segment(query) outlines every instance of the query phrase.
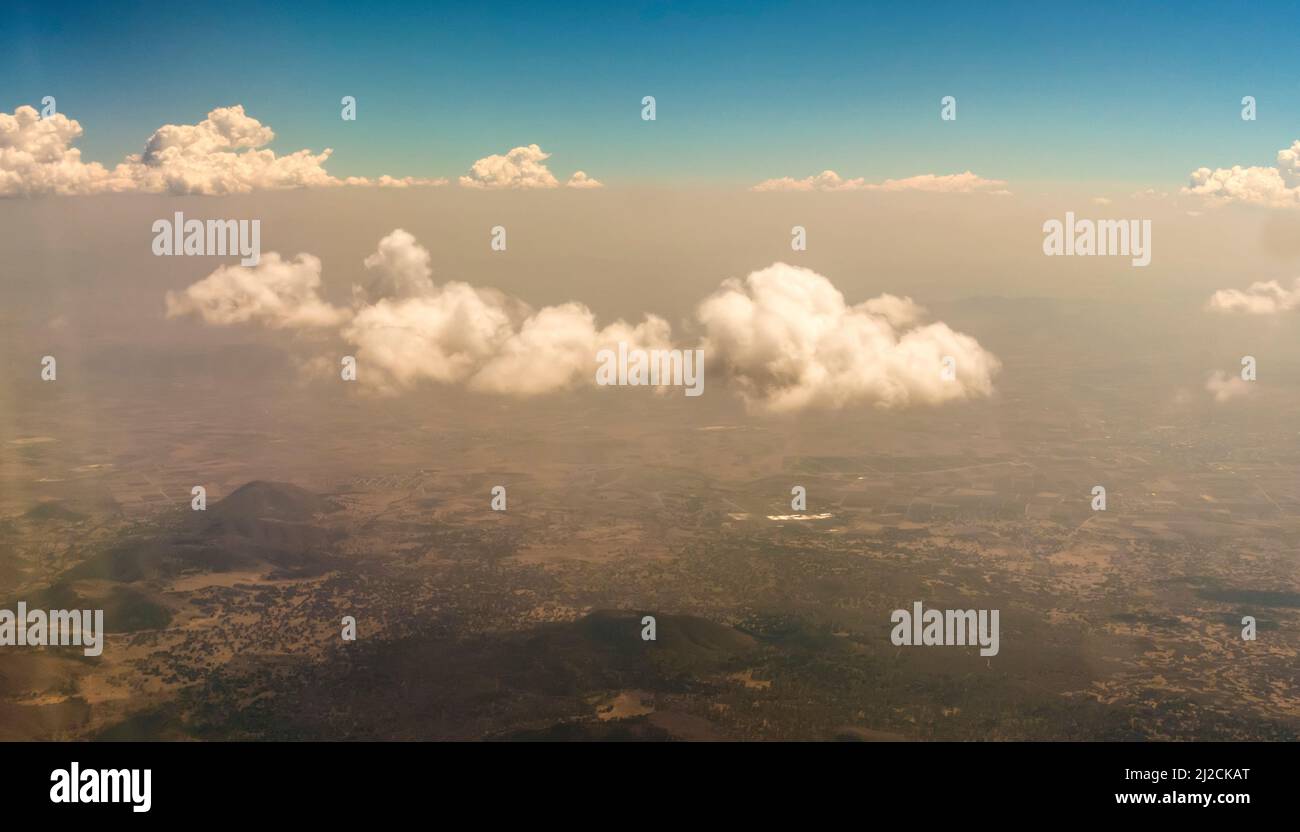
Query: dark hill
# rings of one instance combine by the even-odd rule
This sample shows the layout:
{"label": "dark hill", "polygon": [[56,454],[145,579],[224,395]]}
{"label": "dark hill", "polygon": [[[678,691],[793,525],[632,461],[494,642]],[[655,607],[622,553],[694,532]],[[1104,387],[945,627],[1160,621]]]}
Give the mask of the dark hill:
{"label": "dark hill", "polygon": [[318,515],[338,510],[333,503],[307,490],[293,484],[264,481],[252,481],[240,487],[210,508],[208,512],[210,517],[216,521],[239,523],[256,519],[269,519],[291,522],[310,522]]}
{"label": "dark hill", "polygon": [[228,551],[265,561],[296,575],[314,574],[322,568],[331,545],[337,539],[338,533],[316,523],[319,516],[339,510],[335,504],[298,486],[285,483],[254,481],[241,487],[207,510],[207,524],[199,539]]}
{"label": "dark hill", "polygon": [[180,524],[156,534],[139,536],[115,543],[72,568],[65,576],[69,579],[90,578],[107,579],[123,583],[172,577],[189,572],[223,572],[271,564],[287,575],[317,574],[328,565],[330,548],[339,534],[315,522],[323,514],[338,510],[337,505],[296,485],[256,480],[241,487],[203,512],[183,511]]}
{"label": "dark hill", "polygon": [[220,677],[190,702],[199,734],[223,739],[384,739],[475,738],[512,736],[546,739],[668,739],[675,732],[644,720],[604,726],[596,723],[590,694],[634,689],[657,693],[680,693],[713,684],[700,678],[741,670],[764,648],[751,637],[725,625],[692,616],[656,613],[657,641],[642,641],[640,611],[598,611],[576,621],[549,623],[524,632],[459,639],[419,633],[393,641],[359,642],[346,661],[303,669],[276,680],[273,694],[248,705],[216,692],[243,690],[246,680]]}
{"label": "dark hill", "polygon": [[104,579],[124,583],[170,577],[190,571],[224,572],[256,564],[255,554],[246,546],[223,546],[198,539],[135,538],[114,545],[95,554],[65,573],[65,579]]}
{"label": "dark hill", "polygon": [[[680,664],[715,661],[754,648],[755,639],[726,625],[693,616],[652,613],[656,620],[656,639],[653,643],[640,640],[642,613],[619,610],[597,610],[575,623],[571,632],[592,643],[621,653],[654,650],[658,658]],[[571,637],[569,632],[560,638]]]}

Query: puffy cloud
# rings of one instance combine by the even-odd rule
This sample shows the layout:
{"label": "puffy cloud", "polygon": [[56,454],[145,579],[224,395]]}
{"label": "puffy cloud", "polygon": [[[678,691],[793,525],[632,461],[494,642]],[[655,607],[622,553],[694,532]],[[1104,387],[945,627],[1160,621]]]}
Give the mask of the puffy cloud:
{"label": "puffy cloud", "polygon": [[640,324],[632,325],[620,320],[601,329],[597,328],[593,313],[582,303],[568,303],[558,306],[548,306],[526,317],[490,360],[472,378],[471,387],[486,392],[528,395],[573,387],[581,382],[591,382],[595,371],[595,358],[601,349],[617,349],[620,342],[626,342],[630,349],[671,349],[671,328],[663,319],[648,314]]}
{"label": "puffy cloud", "polygon": [[232,265],[219,267],[207,277],[179,292],[168,292],[165,298],[167,317],[171,318],[194,314],[211,324],[224,325],[258,323],[274,328],[303,328],[336,327],[348,318],[348,310],[334,307],[319,298],[321,261],[310,254],[300,254],[292,260],[282,259],[279,254],[272,252],[261,255],[258,265],[250,267]]}
{"label": "puffy cloud", "polygon": [[264,254],[256,267],[223,266],[182,292],[166,293],[167,317],[193,314],[213,325],[229,325],[252,322],[275,328],[338,328],[341,338],[355,347],[362,369],[358,379],[392,393],[425,382],[461,384],[480,391],[517,395],[532,395],[570,388],[594,379],[598,351],[626,342],[633,349],[671,348],[671,329],[664,320],[651,315],[635,326],[620,320],[600,329],[592,312],[583,303],[568,303],[536,309],[501,292],[454,281],[439,286],[433,283],[430,253],[405,230],[397,229],[383,238],[363,265],[373,277],[368,287],[354,286],[355,310],[336,308],[319,297],[321,261],[304,253],[289,262],[273,252]]}
{"label": "puffy cloud", "polygon": [[1214,398],[1217,403],[1223,403],[1247,395],[1251,392],[1251,383],[1244,380],[1238,375],[1230,375],[1220,370],[1213,373],[1208,379],[1205,388]]}
{"label": "puffy cloud", "polygon": [[388,392],[411,387],[423,381],[464,384],[479,391],[518,395],[533,395],[571,388],[594,379],[596,353],[624,341],[634,348],[649,349],[668,346],[671,333],[666,321],[651,316],[635,327],[620,321],[598,330],[593,313],[582,303],[567,303],[536,310],[496,290],[474,287],[462,282],[449,282],[422,296],[395,301],[386,299],[360,310],[342,332],[344,339],[357,347],[359,359],[370,382]]}
{"label": "puffy cloud", "polygon": [[339,180],[337,184],[352,186],[391,188],[401,189],[420,186],[442,186],[448,183],[447,178],[427,178],[407,176],[403,177],[395,177],[385,174],[373,179],[362,177],[349,177]]}
{"label": "puffy cloud", "polygon": [[82,163],[79,150],[70,145],[84,133],[79,123],[59,113],[43,120],[34,108],[25,105],[17,108],[13,115],[0,112],[0,196],[29,196],[45,194],[83,194],[114,190],[128,190],[134,188],[134,182],[120,178],[97,163]]}
{"label": "puffy cloud", "polygon": [[[536,144],[513,148],[504,155],[491,155],[478,160],[472,165],[469,174],[458,178],[462,187],[481,189],[550,189],[560,187],[560,183],[544,163],[552,155],[545,152]],[[577,189],[591,189],[604,187],[602,183],[579,169],[570,178],[564,186]]]}
{"label": "puffy cloud", "polygon": [[268,143],[275,138],[273,131],[245,113],[242,105],[212,110],[205,120],[196,125],[165,125],[154,132],[146,142],[145,150],[141,156],[144,163],[151,166],[165,166],[168,160],[188,156],[203,156],[244,148],[255,148]]}
{"label": "puffy cloud", "polygon": [[536,144],[514,148],[504,155],[491,155],[478,160],[472,165],[469,175],[459,177],[459,183],[465,187],[490,189],[513,188],[525,189],[534,188],[555,188],[560,184],[544,163],[551,155],[545,152]]}
{"label": "puffy cloud", "polygon": [[[408,387],[423,379],[451,384],[463,382],[492,357],[513,332],[515,322],[522,314],[510,308],[509,298],[492,289],[478,289],[462,282],[451,282],[425,296],[399,300],[383,299],[360,310],[342,332],[345,340],[358,347],[366,368],[366,381],[388,387]],[[372,367],[381,375],[369,372]]]}
{"label": "puffy cloud", "polygon": [[[669,323],[651,314],[634,325],[621,320],[601,327],[587,305],[571,302],[536,309],[497,290],[454,281],[438,285],[433,281],[430,254],[408,233],[399,228],[383,238],[363,264],[372,277],[369,287],[354,286],[354,310],[337,309],[319,298],[320,261],[304,253],[291,262],[268,252],[256,268],[222,267],[181,293],[167,293],[168,317],[192,313],[217,326],[256,321],[272,327],[337,327],[341,338],[356,349],[362,382],[389,393],[428,383],[458,384],[483,392],[528,396],[593,384],[599,352],[626,343],[630,349],[675,349]],[[888,407],[935,403],[990,394],[999,362],[970,336],[953,331],[943,323],[921,324],[926,311],[909,298],[884,294],[851,307],[828,279],[807,269],[777,263],[742,280],[728,280],[696,309],[706,362],[732,379],[746,401],[774,411],[867,404]],[[955,377],[944,379],[945,358],[953,357]]]}
{"label": "puffy cloud", "polygon": [[[744,281],[730,279],[700,305],[696,313],[705,330],[705,358],[726,371],[747,401],[772,411],[791,411],[809,407],[838,408],[862,402],[887,407],[935,403],[990,394],[1000,362],[973,338],[939,323],[907,328],[923,311],[910,300],[886,295],[851,307],[827,278],[808,269],[778,263],[749,275]],[[950,355],[955,361],[955,379],[943,379],[944,359]]]}
{"label": "puffy cloud", "polygon": [[439,184],[445,180],[419,179],[412,177],[396,178],[386,175],[373,179],[362,177],[335,178],[322,167],[333,151],[327,148],[317,155],[305,149],[281,156],[262,146],[274,139],[274,132],[237,106],[212,110],[205,120],[196,125],[165,125],[148,138],[144,153],[129,157],[119,168],[144,191],[180,194],[221,194],[246,193],[257,190],[348,185],[384,187],[404,187]]}
{"label": "puffy cloud", "polygon": [[604,187],[603,183],[595,179],[590,177],[583,171],[579,170],[573,174],[566,184],[566,187],[584,189],[597,188]]}
{"label": "puffy cloud", "polygon": [[375,253],[366,258],[364,265],[375,277],[369,288],[354,287],[354,295],[363,304],[341,334],[354,347],[366,370],[362,379],[391,392],[427,381],[466,385],[476,390],[515,395],[533,395],[569,388],[594,377],[595,357],[600,348],[615,347],[621,341],[646,349],[668,346],[672,336],[666,321],[651,316],[635,327],[620,321],[599,330],[593,312],[578,302],[536,309],[493,289],[478,288],[459,281],[437,286],[433,283],[430,253],[405,231],[399,228],[382,239]]}
{"label": "puffy cloud", "polygon": [[865,184],[865,180],[861,178],[845,180],[833,170],[826,170],[819,174],[801,179],[786,177],[766,180],[752,187],[753,191],[822,191],[855,190],[863,188]]}
{"label": "puffy cloud", "polygon": [[1289,147],[1278,151],[1275,166],[1257,166],[1210,169],[1204,166],[1191,173],[1189,186],[1182,189],[1182,193],[1206,197],[1217,202],[1233,202],[1271,207],[1300,207],[1300,139]]}
{"label": "puffy cloud", "polygon": [[1260,315],[1275,314],[1300,307],[1300,278],[1296,278],[1291,289],[1287,289],[1275,280],[1265,282],[1261,281],[1253,283],[1245,290],[1229,289],[1218,290],[1209,298],[1208,307],[1212,310],[1222,312],[1241,312]]}
{"label": "puffy cloud", "polygon": [[1005,187],[1006,181],[987,179],[970,172],[942,175],[925,174],[899,179],[888,179],[880,183],[868,183],[863,178],[845,179],[831,169],[803,179],[787,177],[766,180],[752,187],[753,191],[918,191],[952,193],[969,193],[980,192],[1001,195],[1009,194]]}
{"label": "puffy cloud", "polygon": [[380,241],[378,248],[363,264],[375,277],[368,289],[354,288],[354,295],[363,305],[342,332],[344,339],[357,347],[366,369],[365,381],[389,390],[410,387],[422,381],[466,384],[476,390],[519,395],[532,395],[571,387],[594,374],[594,358],[599,349],[624,341],[648,348],[667,345],[671,335],[667,323],[653,316],[634,328],[620,321],[599,331],[593,313],[581,303],[568,303],[536,310],[498,291],[473,287],[463,282],[451,282],[439,287],[433,283],[430,253],[407,232],[398,228]]}
{"label": "puffy cloud", "polygon": [[889,179],[877,185],[869,184],[865,186],[865,190],[900,191],[910,190],[949,193],[966,193],[983,192],[999,195],[1009,195],[1005,180],[986,179],[969,171],[961,173],[944,175],[926,174],[900,179]]}
{"label": "puffy cloud", "polygon": [[147,139],[143,152],[128,157],[110,171],[98,163],[82,163],[79,150],[71,144],[83,134],[80,124],[59,113],[43,120],[32,106],[19,106],[12,116],[0,112],[0,196],[65,195],[131,191],[182,194],[234,194],[266,189],[352,185],[384,187],[441,184],[446,180],[382,177],[373,180],[363,177],[334,178],[322,167],[333,151],[326,149],[317,155],[305,149],[282,156],[263,146],[274,139],[274,132],[238,106],[213,109],[202,122],[194,125],[162,125]]}
{"label": "puffy cloud", "polygon": [[[71,145],[84,134],[80,124],[60,113],[43,120],[36,109],[23,105],[12,114],[0,113],[0,197],[135,192],[209,195],[242,194],[260,190],[348,186],[394,188],[446,185],[447,179],[391,176],[335,178],[323,167],[333,152],[329,147],[317,153],[304,149],[280,156],[266,146],[276,137],[272,129],[246,113],[241,105],[213,109],[198,125],[162,125],[147,138],[143,152],[129,156],[110,170],[98,162],[82,162],[80,150]],[[558,188],[561,184],[544,164],[549,155],[533,144],[477,160],[459,184],[474,188]],[[564,185],[577,189],[601,188],[603,183],[578,170]]]}
{"label": "puffy cloud", "polygon": [[376,276],[367,288],[354,286],[354,296],[360,301],[376,301],[383,298],[403,298],[431,294],[434,288],[430,254],[411,234],[401,229],[397,229],[380,240],[377,251],[366,258],[363,266]]}

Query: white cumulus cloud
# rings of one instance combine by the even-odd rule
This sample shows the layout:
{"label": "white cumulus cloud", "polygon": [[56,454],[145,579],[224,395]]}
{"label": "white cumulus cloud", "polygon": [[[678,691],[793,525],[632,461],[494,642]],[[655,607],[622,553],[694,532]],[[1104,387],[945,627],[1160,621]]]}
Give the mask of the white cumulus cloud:
{"label": "white cumulus cloud", "polygon": [[[748,402],[772,411],[791,411],[811,407],[838,408],[860,403],[886,407],[926,404],[989,395],[1000,362],[971,336],[955,332],[942,322],[913,326],[924,311],[910,300],[884,295],[851,307],[829,279],[806,268],[779,263],[752,273],[743,281],[732,279],[699,305],[697,316],[705,331],[705,359],[727,372]],[[953,357],[955,378],[944,379],[944,358]]]}
{"label": "white cumulus cloud", "polygon": [[[304,253],[290,262],[268,252],[257,267],[224,266],[180,293],[167,293],[168,317],[194,314],[211,324],[261,323],[274,328],[332,328],[356,351],[359,381],[391,394],[427,383],[454,384],[482,392],[528,396],[593,384],[599,352],[626,343],[631,350],[680,349],[666,320],[648,313],[636,324],[618,320],[601,327],[589,307],[576,301],[535,308],[500,291],[457,281],[435,283],[429,253],[409,232],[398,229],[385,236],[364,263],[368,286],[353,285],[353,308],[335,308],[320,297],[320,261]],[[808,269],[777,263],[739,280],[727,280],[695,310],[706,363],[731,381],[746,401],[772,412],[869,404],[884,407],[930,404],[989,395],[1000,363],[974,339],[939,322],[924,324],[925,310],[909,298],[883,294],[851,307],[828,279]],[[953,376],[945,379],[946,360],[951,357]]]}
{"label": "white cumulus cloud", "polygon": [[1246,290],[1224,289],[1216,291],[1209,300],[1208,307],[1212,310],[1222,312],[1241,312],[1250,314],[1267,315],[1288,311],[1300,307],[1300,278],[1297,278],[1289,290],[1276,280],[1253,282]]}
{"label": "white cumulus cloud", "polygon": [[621,340],[639,349],[667,348],[671,335],[668,323],[652,315],[636,326],[620,321],[600,329],[593,314],[584,304],[572,302],[535,309],[498,291],[453,281],[436,288],[431,294],[397,301],[386,299],[361,309],[341,333],[344,339],[357,347],[358,361],[373,384],[389,392],[409,388],[426,381],[464,385],[479,391],[526,396],[568,389],[593,381],[598,350],[616,347]]}
{"label": "white cumulus cloud", "polygon": [[381,239],[376,252],[368,256],[363,263],[366,269],[373,274],[374,278],[368,287],[354,286],[354,295],[360,302],[375,301],[385,298],[404,298],[431,294],[434,289],[430,254],[410,233],[400,229],[396,229],[388,235]]}
{"label": "white cumulus cloud", "polygon": [[59,113],[43,120],[36,109],[25,105],[17,108],[13,114],[0,113],[0,196],[30,196],[46,194],[80,194],[133,189],[134,183],[94,162],[82,163],[80,151],[71,144],[83,134],[81,124]]}
{"label": "white cumulus cloud", "polygon": [[587,189],[604,187],[603,183],[595,179],[590,177],[583,171],[579,170],[572,175],[566,184],[569,188]]}
{"label": "white cumulus cloud", "polygon": [[250,267],[231,265],[220,267],[205,278],[179,292],[168,292],[165,298],[167,317],[172,318],[194,314],[211,324],[222,325],[257,323],[273,328],[303,328],[336,327],[348,318],[348,310],[337,308],[323,301],[318,294],[321,282],[321,261],[311,254],[300,254],[292,260],[283,259],[276,252],[262,254],[258,265]]}
{"label": "white cumulus cloud", "polygon": [[[560,183],[544,162],[552,155],[544,151],[536,144],[513,148],[505,154],[490,155],[474,162],[468,174],[460,177],[459,182],[462,187],[481,189],[551,189],[560,187]],[[579,170],[573,173],[564,186],[577,189],[591,189],[603,187],[603,183],[591,177],[585,171]]]}
{"label": "white cumulus cloud", "polygon": [[560,184],[544,162],[551,156],[535,144],[513,148],[505,154],[490,155],[474,162],[468,175],[459,177],[460,184],[465,187],[485,189],[519,189],[556,188]]}
{"label": "white cumulus cloud", "polygon": [[753,191],[830,191],[863,189],[866,181],[861,178],[845,180],[833,170],[825,170],[819,174],[801,179],[786,177],[765,180],[752,187]]}
{"label": "white cumulus cloud", "polygon": [[1182,193],[1205,197],[1211,201],[1227,203],[1231,202],[1271,207],[1300,207],[1300,139],[1288,147],[1278,151],[1275,166],[1239,166],[1213,169],[1202,167],[1191,173],[1189,186],[1183,188]]}
{"label": "white cumulus cloud", "polygon": [[368,289],[353,288],[362,305],[341,332],[343,339],[356,347],[361,379],[390,393],[425,382],[463,384],[478,391],[527,396],[571,388],[594,378],[595,356],[601,348],[615,348],[620,341],[645,349],[668,347],[672,331],[664,320],[650,315],[635,326],[619,321],[600,329],[590,308],[575,302],[535,309],[499,291],[454,281],[438,286],[433,282],[430,253],[411,235],[399,228],[382,239],[363,265],[375,277]]}
{"label": "white cumulus cloud", "polygon": [[1005,181],[984,178],[969,171],[956,174],[925,174],[899,179],[888,179],[879,183],[869,183],[863,178],[845,179],[833,170],[826,170],[819,174],[801,179],[787,177],[765,180],[752,187],[753,191],[882,191],[886,192],[915,191],[950,193],[974,193],[978,192],[1002,195],[1008,194]]}
{"label": "white cumulus cloud", "polygon": [[272,129],[249,115],[239,105],[214,109],[199,124],[160,126],[146,141],[143,150],[109,169],[96,162],[82,162],[80,151],[71,145],[84,133],[79,123],[59,113],[43,120],[33,107],[19,106],[12,115],[0,113],[0,196],[72,195],[132,191],[159,193],[215,195],[248,193],[257,190],[350,185],[393,187],[444,184],[445,180],[382,176],[376,179],[361,177],[335,178],[322,167],[333,151],[328,148],[317,154],[305,149],[280,156],[265,146],[275,138]]}

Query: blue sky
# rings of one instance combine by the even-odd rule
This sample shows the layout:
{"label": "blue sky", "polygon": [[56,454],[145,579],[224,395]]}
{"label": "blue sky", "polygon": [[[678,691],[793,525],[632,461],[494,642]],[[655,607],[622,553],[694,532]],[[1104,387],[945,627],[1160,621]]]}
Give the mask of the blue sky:
{"label": "blue sky", "polygon": [[[1199,165],[1272,164],[1276,151],[1300,137],[1300,7],[1294,2],[1234,7],[1216,3],[1056,5],[797,3],[490,4],[480,8],[417,3],[138,5],[9,2],[0,11],[0,110],[56,95],[60,111],[83,123],[83,158],[115,164],[163,123],[196,123],[213,107],[238,103],[277,132],[276,151],[335,148],[327,167],[336,175],[456,176],[479,157],[535,142],[554,155],[548,164],[560,176],[581,168],[607,182],[752,182],[775,176],[804,176],[828,168],[869,179],[962,171],[1015,181],[1142,183],[1175,188]],[[341,122],[338,101],[345,93],[359,99],[358,121]],[[1241,96],[1257,97],[1260,117],[1253,123],[1239,119]],[[939,121],[939,98],[957,96],[958,122]],[[658,121],[640,121],[641,96],[657,96]]]}

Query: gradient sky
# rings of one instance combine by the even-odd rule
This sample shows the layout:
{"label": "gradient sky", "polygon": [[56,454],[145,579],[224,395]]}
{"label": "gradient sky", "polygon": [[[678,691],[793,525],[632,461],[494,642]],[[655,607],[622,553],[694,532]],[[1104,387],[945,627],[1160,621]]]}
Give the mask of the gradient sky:
{"label": "gradient sky", "polygon": [[[1195,167],[1272,164],[1277,150],[1300,138],[1300,53],[1295,32],[1300,10],[1295,2],[1241,6],[1204,2],[1160,4],[1090,3],[1081,5],[933,3],[922,4],[794,3],[491,4],[487,9],[424,3],[207,4],[6,3],[0,11],[0,110],[57,96],[59,111],[81,122],[83,158],[112,164],[141,148],[146,137],[163,123],[197,123],[211,108],[238,103],[277,132],[273,150],[335,148],[327,168],[335,175],[457,176],[479,157],[535,142],[554,155],[548,164],[560,177],[580,168],[609,184],[692,181],[749,184],[768,177],[805,176],[827,168],[870,179],[967,170],[1013,182],[1136,183],[1176,189]],[[1249,93],[1260,102],[1257,122],[1240,120],[1240,98]],[[958,97],[958,122],[939,121],[939,98]],[[340,121],[339,98],[357,96],[357,122]],[[657,96],[658,121],[640,121],[641,96]]]}

